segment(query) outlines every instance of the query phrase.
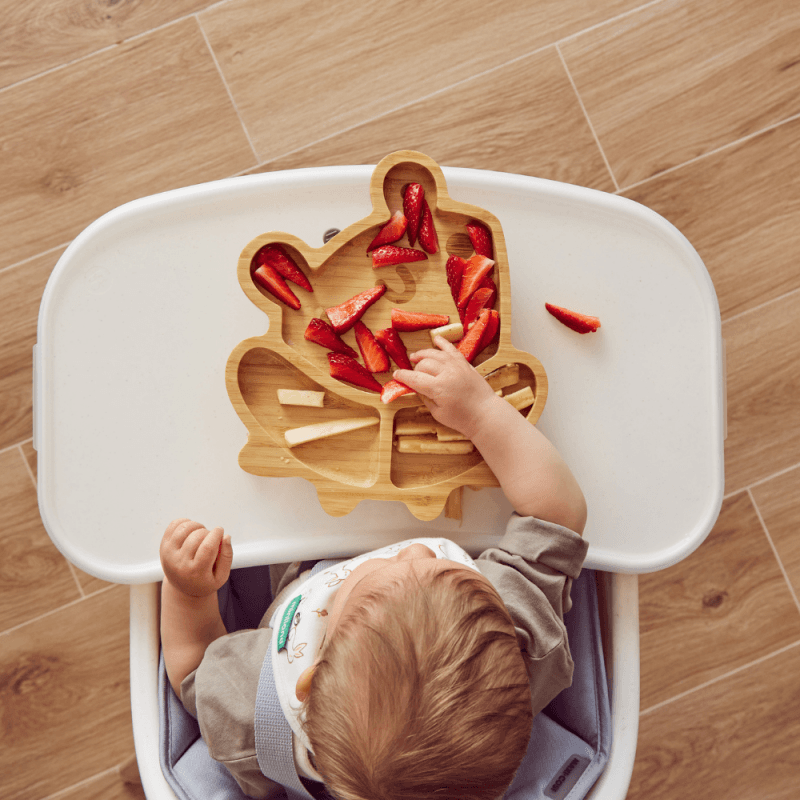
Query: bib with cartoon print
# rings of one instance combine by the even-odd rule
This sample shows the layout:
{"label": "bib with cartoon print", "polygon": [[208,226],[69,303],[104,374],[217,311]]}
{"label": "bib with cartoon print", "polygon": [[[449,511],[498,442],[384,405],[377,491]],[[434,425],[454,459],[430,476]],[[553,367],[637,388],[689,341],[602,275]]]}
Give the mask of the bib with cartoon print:
{"label": "bib with cartoon print", "polygon": [[296,684],[303,671],[314,663],[325,636],[328,615],[340,586],[353,570],[365,561],[377,558],[389,559],[411,544],[422,544],[430,548],[438,558],[451,560],[478,571],[473,559],[460,547],[450,540],[442,538],[417,538],[403,541],[335,564],[314,575],[299,587],[286,602],[276,609],[269,623],[273,631],[270,647],[274,677],[281,708],[292,730],[308,751],[313,751],[302,729],[302,703],[296,698]]}

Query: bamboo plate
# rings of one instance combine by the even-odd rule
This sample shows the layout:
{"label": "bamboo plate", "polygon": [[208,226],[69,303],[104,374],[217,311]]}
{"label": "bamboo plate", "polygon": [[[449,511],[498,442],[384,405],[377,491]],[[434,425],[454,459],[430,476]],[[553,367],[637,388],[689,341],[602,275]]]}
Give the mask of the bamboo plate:
{"label": "bamboo plate", "polygon": [[[524,415],[533,424],[540,418],[547,396],[547,374],[537,358],[510,345],[511,304],[508,261],[502,229],[497,218],[482,208],[450,199],[442,171],[432,159],[415,151],[398,151],[384,158],[376,167],[369,186],[373,212],[341,232],[320,248],[312,248],[291,233],[268,232],[247,243],[238,260],[238,280],[247,297],[270,318],[268,333],[242,341],[232,352],[226,365],[226,386],[232,405],[248,430],[248,441],[239,453],[239,467],[254,475],[276,477],[303,477],[315,484],[322,508],[333,517],[348,514],[362,498],[402,501],[419,520],[432,520],[440,514],[451,494],[463,487],[498,486],[497,480],[477,451],[460,455],[399,453],[393,445],[395,421],[419,418],[420,397],[410,394],[384,405],[379,395],[333,379],[329,373],[328,350],[303,338],[311,318],[327,319],[324,311],[371,287],[385,282],[387,290],[361,319],[371,331],[389,327],[392,306],[416,312],[447,314],[456,322],[459,317],[446,280],[445,264],[449,254],[467,258],[474,252],[464,226],[473,219],[488,225],[493,237],[495,266],[492,275],[498,290],[495,306],[500,316],[499,337],[473,361],[480,374],[486,375],[507,364],[519,364],[519,381],[503,390],[507,393],[529,385],[535,399]],[[366,249],[394,211],[402,208],[401,189],[411,181],[423,185],[439,240],[439,251],[422,261],[375,269]],[[302,306],[296,311],[284,305],[252,280],[251,266],[255,252],[268,243],[281,243],[310,280],[313,294],[291,285]],[[358,417],[375,417],[377,425],[289,448],[283,435],[289,429],[321,422]],[[323,408],[280,405],[277,389],[305,389],[325,392]],[[400,334],[409,351],[431,346],[428,331]],[[341,337],[358,352],[352,329]],[[389,372],[374,376],[383,384],[392,377]],[[410,246],[405,235],[396,245]]]}

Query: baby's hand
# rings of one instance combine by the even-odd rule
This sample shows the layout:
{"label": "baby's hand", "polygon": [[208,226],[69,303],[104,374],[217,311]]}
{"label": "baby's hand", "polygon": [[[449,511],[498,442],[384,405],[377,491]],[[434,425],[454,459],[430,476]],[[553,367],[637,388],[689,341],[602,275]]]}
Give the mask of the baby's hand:
{"label": "baby's hand", "polygon": [[471,439],[478,428],[489,416],[489,409],[498,398],[488,384],[453,344],[438,335],[434,342],[439,349],[427,349],[410,354],[411,361],[417,363],[414,370],[395,370],[393,377],[418,392],[435,419],[439,422],[458,431]]}
{"label": "baby's hand", "polygon": [[171,521],[163,536],[160,549],[161,562],[167,581],[186,595],[198,597],[206,596],[218,590],[229,577],[233,554],[230,537],[225,535],[223,529],[218,527],[210,531],[205,528],[199,523],[184,519]]}

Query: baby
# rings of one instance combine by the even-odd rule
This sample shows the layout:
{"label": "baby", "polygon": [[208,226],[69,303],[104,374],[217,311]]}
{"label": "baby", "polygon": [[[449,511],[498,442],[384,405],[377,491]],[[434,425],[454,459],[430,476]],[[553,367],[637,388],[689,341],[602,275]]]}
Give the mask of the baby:
{"label": "baby", "polygon": [[328,792],[343,800],[376,800],[429,798],[496,799],[508,788],[527,750],[533,716],[571,683],[573,666],[563,622],[573,580],[578,577],[588,547],[581,536],[586,520],[586,503],[577,482],[552,444],[492,389],[451,343],[437,336],[436,347],[412,354],[415,370],[397,370],[393,376],[418,392],[436,420],[469,437],[493,472],[515,511],[503,537],[474,562],[464,550],[446,539],[411,540],[312,572],[312,562],[290,564],[277,583],[277,594],[258,629],[226,634],[216,595],[229,576],[233,553],[229,536],[185,519],[174,520],[165,531],[160,551],[164,572],[161,629],[164,660],[170,683],[189,712],[196,716],[212,757],[223,762],[249,797],[272,797],[280,788],[260,771],[253,732],[262,662],[271,657],[281,706],[293,731],[293,763],[305,789],[316,798]]}

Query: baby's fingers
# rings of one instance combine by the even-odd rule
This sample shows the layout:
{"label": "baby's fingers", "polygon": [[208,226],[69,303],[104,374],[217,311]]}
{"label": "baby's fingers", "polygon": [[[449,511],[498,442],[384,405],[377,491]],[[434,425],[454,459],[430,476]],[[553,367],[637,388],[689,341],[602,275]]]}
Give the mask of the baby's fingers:
{"label": "baby's fingers", "polygon": [[216,527],[206,534],[198,546],[193,560],[198,567],[207,568],[212,568],[218,556],[221,549],[224,535],[224,530],[220,527]]}
{"label": "baby's fingers", "polygon": [[415,391],[423,395],[427,395],[431,393],[435,384],[435,377],[427,373],[414,370],[398,369],[393,374],[393,378],[399,381]]}

